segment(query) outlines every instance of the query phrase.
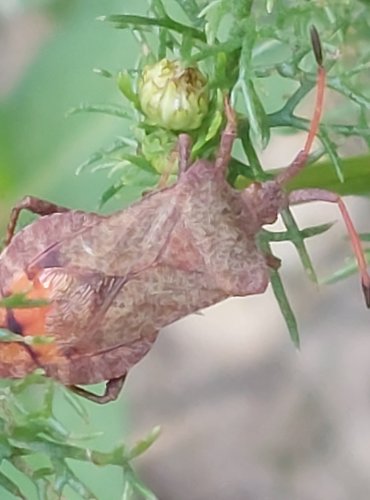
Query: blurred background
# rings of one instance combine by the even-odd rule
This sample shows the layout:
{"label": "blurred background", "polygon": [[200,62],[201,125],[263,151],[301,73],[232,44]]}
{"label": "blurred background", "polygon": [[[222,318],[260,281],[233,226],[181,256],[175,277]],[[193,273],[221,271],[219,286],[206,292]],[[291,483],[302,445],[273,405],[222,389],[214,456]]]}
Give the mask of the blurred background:
{"label": "blurred background", "polygon": [[[149,355],[131,371],[120,401],[101,408],[87,402],[91,429],[102,433],[93,444],[109,450],[120,440],[133,442],[158,424],[163,428],[160,438],[138,463],[140,476],[161,500],[245,500],[320,500],[369,499],[370,484],[370,315],[365,308],[357,276],[332,286],[317,287],[308,281],[294,249],[290,245],[280,244],[273,249],[283,261],[283,274],[289,296],[299,322],[302,346],[298,353],[292,345],[278,307],[270,291],[259,297],[229,300],[198,315],[187,318],[165,329]],[[93,75],[92,68],[101,67],[114,71],[134,66],[136,55],[133,36],[94,20],[99,15],[122,12],[123,1],[115,0],[80,2],[69,0],[0,0],[0,225],[3,234],[11,206],[24,195],[30,194],[75,208],[96,210],[100,195],[111,182],[105,171],[76,173],[76,167],[100,147],[109,144],[114,136],[126,133],[128,123],[96,113],[65,118],[66,111],[81,102],[100,103],[120,103],[121,97],[111,81]],[[309,242],[309,249],[320,276],[324,277],[340,267],[351,251],[336,207],[310,205],[295,209],[301,226],[339,220],[331,231]],[[123,479],[114,467],[98,468],[91,476],[91,467],[76,464],[76,469],[101,499],[120,499]],[[261,157],[268,168],[289,163],[304,141],[303,135],[276,137]],[[348,205],[359,230],[369,231],[369,199],[348,200]],[[64,414],[73,434],[82,431],[70,411],[58,399],[56,410]],[[136,194],[126,189],[121,200],[110,202],[106,209],[110,211],[129,202]],[[124,1],[125,12],[144,12],[144,1]]]}

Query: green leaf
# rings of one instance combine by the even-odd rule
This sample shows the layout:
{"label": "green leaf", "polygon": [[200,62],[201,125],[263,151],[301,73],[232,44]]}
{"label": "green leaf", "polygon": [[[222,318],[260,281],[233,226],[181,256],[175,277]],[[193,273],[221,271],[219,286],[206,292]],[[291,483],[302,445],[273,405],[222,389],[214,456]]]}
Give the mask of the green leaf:
{"label": "green leaf", "polygon": [[[10,458],[13,452],[12,448],[8,442],[8,441],[5,435],[1,435],[0,438],[0,463],[5,459]],[[2,430],[1,428],[3,434],[4,432],[4,421],[2,421]]]}
{"label": "green leaf", "polygon": [[125,138],[117,138],[112,145],[107,148],[103,148],[90,155],[89,158],[79,165],[76,170],[76,174],[78,175],[85,169],[95,164],[111,158],[113,155],[129,145],[129,139]]}
{"label": "green leaf", "polygon": [[[354,274],[358,273],[358,265],[357,260],[353,257],[351,257],[346,264],[337,271],[321,280],[320,279],[320,283],[327,284],[333,284],[346,278]],[[370,266],[370,249],[368,250],[365,249],[364,253],[366,261]]]}
{"label": "green leaf", "polygon": [[200,130],[197,131],[196,136],[196,140],[192,148],[192,154],[196,156],[198,155],[200,150],[205,146],[205,144],[214,139],[219,132],[223,121],[224,115],[221,111],[223,108],[222,100],[222,96],[220,92],[218,92],[213,108],[202,125]]}
{"label": "green leaf", "polygon": [[73,489],[81,498],[88,500],[94,499],[98,500],[96,496],[92,492],[92,491],[83,484],[66,464],[64,461],[55,459],[52,457],[50,457],[55,469],[55,488],[57,493],[61,494],[63,490],[67,485]]}
{"label": "green leaf", "polygon": [[193,25],[198,26],[202,26],[203,22],[200,18],[199,11],[199,7],[196,0],[175,0],[177,4],[181,7],[191,21]]}
{"label": "green leaf", "polygon": [[131,484],[134,491],[135,491],[139,494],[146,500],[159,500],[157,496],[136,476],[135,475],[135,480],[132,480]]}
{"label": "green leaf", "polygon": [[50,467],[41,467],[33,472],[32,477],[33,479],[37,481],[38,480],[54,474],[54,470]]}
{"label": "green leaf", "polygon": [[[242,146],[250,164],[249,169],[251,172],[251,178],[254,181],[263,182],[273,177],[264,171],[260,162],[255,148],[252,143],[250,131],[250,127],[249,123],[244,119],[240,124],[238,128],[238,133],[241,139]],[[238,186],[240,190],[243,186],[242,179],[238,178]],[[241,170],[239,173],[240,176],[244,176],[249,175],[245,172],[244,174]],[[250,182],[246,182],[245,187],[247,187]]]}
{"label": "green leaf", "polygon": [[100,105],[96,104],[93,105],[85,103],[82,103],[76,107],[72,108],[67,112],[67,117],[75,114],[87,112],[92,113],[101,113],[121,118],[128,119],[132,118],[131,114],[125,110],[122,106],[111,104],[104,104]]}
{"label": "green leaf", "polygon": [[252,80],[248,79],[245,73],[242,71],[240,75],[240,79],[237,85],[241,90],[247,115],[249,122],[251,137],[252,142],[260,147],[265,148],[269,142],[270,136],[270,130],[267,124],[267,117],[263,106],[255,90]]}
{"label": "green leaf", "polygon": [[315,271],[311,260],[306,248],[302,234],[298,227],[292,214],[289,207],[281,212],[281,216],[287,228],[291,241],[294,245],[296,249],[301,260],[303,266],[308,276],[313,282],[317,283],[317,276]]}
{"label": "green leaf", "polygon": [[[251,11],[253,0],[234,0],[232,3],[232,11],[236,21],[240,23],[244,30],[249,20],[251,22]],[[229,4],[229,2],[226,3]]]}
{"label": "green leaf", "polygon": [[[300,343],[298,328],[296,319],[288,299],[278,270],[270,269],[270,281],[274,294],[284,318],[292,341],[296,348],[299,349]],[[270,245],[263,232],[259,240],[261,248],[265,255],[272,255]]]}
{"label": "green leaf", "polygon": [[159,436],[161,430],[159,426],[155,426],[152,430],[148,436],[135,444],[130,451],[128,455],[128,460],[131,460],[141,455],[156,441]]}
{"label": "green leaf", "polygon": [[[252,53],[257,35],[255,24],[250,18],[245,22],[244,31],[245,29],[240,58],[240,64],[238,81],[235,87],[241,89],[247,116],[249,124],[252,142],[262,147],[266,146],[269,140],[269,128],[267,125],[267,115],[254,87],[254,71],[252,61]],[[244,4],[243,9],[248,7]]]}
{"label": "green leaf", "polygon": [[105,69],[101,68],[94,68],[93,71],[96,75],[101,76],[101,77],[110,79],[113,78],[113,74],[109,71]]}
{"label": "green leaf", "polygon": [[[313,226],[300,230],[300,234],[302,239],[304,239],[318,235],[322,234],[328,230],[333,226],[333,223],[320,224],[322,225]],[[291,235],[290,231],[284,231],[274,232],[263,230],[263,237],[267,236],[266,237],[269,242],[274,242],[291,241]]]}
{"label": "green leaf", "polygon": [[128,480],[126,475],[125,473],[124,480],[124,487],[122,495],[121,500],[132,500],[132,496],[134,492],[133,489],[132,483]]}
{"label": "green leaf", "polygon": [[8,297],[5,297],[0,300],[0,307],[3,307],[13,309],[22,309],[44,307],[50,305],[50,302],[44,299],[31,299],[27,298],[26,294],[18,293],[20,294],[14,294]]}
{"label": "green leaf", "polygon": [[225,42],[209,46],[202,47],[197,53],[192,56],[191,62],[199,62],[204,60],[208,58],[212,58],[217,56],[220,54],[228,54],[232,53],[241,47],[241,37],[236,35],[236,36]]}
{"label": "green leaf", "polygon": [[4,474],[0,471],[0,485],[2,488],[13,496],[22,499],[27,500],[27,498],[21,491],[17,485],[12,481]]}
{"label": "green leaf", "polygon": [[339,156],[337,152],[337,148],[335,144],[330,140],[328,135],[324,127],[320,127],[320,131],[319,136],[325,149],[328,154],[331,161],[334,167],[337,176],[340,182],[343,182],[344,180],[341,161]]}
{"label": "green leaf", "polygon": [[266,0],[266,10],[268,14],[272,14],[271,13],[274,7],[275,0]]}
{"label": "green leaf", "polygon": [[105,190],[101,196],[100,200],[99,207],[102,207],[104,205],[112,198],[122,190],[125,186],[125,182],[121,179],[112,185],[106,190]]}
{"label": "green leaf", "polygon": [[[287,187],[290,192],[295,189],[310,188],[320,188],[329,190],[342,195],[370,195],[370,155],[364,156],[347,158],[341,160],[341,166],[344,182],[341,183],[331,165],[328,161],[319,162],[313,165],[306,166],[297,176],[288,183]],[[276,169],[274,172],[277,173]]]}
{"label": "green leaf", "polygon": [[[352,257],[349,262],[344,266],[340,269],[336,271],[329,276],[325,277],[320,280],[320,284],[333,284],[346,278],[354,274],[358,271],[358,266],[357,261]],[[368,252],[368,258],[370,255]]]}
{"label": "green leaf", "polygon": [[218,32],[222,21],[224,17],[229,11],[229,6],[226,1],[222,0],[214,0],[207,3],[203,9],[198,13],[198,17],[205,20],[205,30],[207,35],[207,39],[209,46],[213,45],[217,37]]}
{"label": "green leaf", "polygon": [[157,172],[156,171],[151,165],[144,157],[137,155],[126,154],[122,154],[121,156],[121,160],[125,160],[135,166],[144,171],[154,175],[157,176]]}
{"label": "green leaf", "polygon": [[124,491],[122,496],[122,500],[132,500],[137,496],[133,497],[134,493],[139,493],[140,497],[146,500],[158,500],[154,493],[147,488],[144,484],[137,476],[133,469],[130,465],[124,466],[124,478],[125,484]]}
{"label": "green leaf", "polygon": [[130,74],[127,70],[123,70],[118,73],[117,78],[117,84],[119,89],[126,98],[133,104],[136,109],[140,110],[140,104],[139,99],[136,93],[133,88],[132,76]]}
{"label": "green leaf", "polygon": [[219,132],[222,122],[223,117],[221,113],[218,109],[216,109],[214,114],[213,114],[211,122],[206,134],[204,141],[204,143],[206,143],[215,137],[218,132]]}
{"label": "green leaf", "polygon": [[351,100],[355,103],[365,107],[366,109],[370,110],[370,99],[366,96],[353,88],[352,88],[339,77],[331,77],[327,79],[327,85],[334,90],[335,90]]}
{"label": "green leaf", "polygon": [[288,299],[281,279],[279,274],[277,270],[272,270],[271,273],[270,280],[274,294],[276,298],[284,318],[289,331],[290,337],[295,347],[298,349],[300,348],[300,342],[298,328],[296,319]]}
{"label": "green leaf", "polygon": [[[138,196],[154,187],[158,182],[159,176],[157,172],[150,166],[146,160],[141,157],[131,157],[129,154],[124,156],[126,164],[122,163],[122,171],[121,178],[112,185],[106,190],[103,193],[100,200],[100,207],[101,207],[111,200],[119,193],[130,187],[130,188],[134,188]],[[131,158],[132,164],[128,163]]]}
{"label": "green leaf", "polygon": [[130,15],[110,15],[108,16],[100,16],[96,19],[100,21],[105,21],[113,23],[115,28],[120,29],[133,29],[145,27],[160,27],[169,29],[182,34],[186,34],[191,36],[195,39],[205,42],[206,40],[204,34],[197,29],[190,26],[185,25],[174,20],[168,16],[165,16],[161,18],[154,18],[142,16]]}

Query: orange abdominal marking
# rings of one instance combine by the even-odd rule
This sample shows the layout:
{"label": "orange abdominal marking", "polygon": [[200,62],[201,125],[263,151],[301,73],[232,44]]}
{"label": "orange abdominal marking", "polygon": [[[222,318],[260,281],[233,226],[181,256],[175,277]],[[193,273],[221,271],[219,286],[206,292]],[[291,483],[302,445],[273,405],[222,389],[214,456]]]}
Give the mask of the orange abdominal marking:
{"label": "orange abdominal marking", "polygon": [[[45,334],[45,318],[50,306],[46,304],[45,306],[16,309],[12,310],[15,320],[22,326],[22,335],[35,335],[39,336]],[[43,287],[39,281],[36,274],[32,282],[24,273],[11,285],[11,293],[18,294],[24,294],[27,299],[34,300],[48,300],[49,294],[48,289]]]}
{"label": "orange abdominal marking", "polygon": [[[52,335],[46,331],[46,317],[51,308],[51,304],[37,307],[21,308],[14,308],[8,311],[4,308],[0,308],[0,325],[13,331],[12,325],[17,325],[20,329],[14,333],[19,333],[23,336],[35,336]],[[14,281],[9,290],[10,294],[24,294],[27,299],[32,300],[49,300],[50,294],[50,290],[42,285],[39,280],[37,274],[30,280],[24,272],[23,274]],[[57,347],[54,343],[40,345],[33,345],[29,347],[35,354],[40,361],[40,367],[45,362],[50,362],[58,356]],[[22,345],[15,343],[1,344],[2,354],[11,359],[16,363],[19,358],[23,358],[30,355]]]}

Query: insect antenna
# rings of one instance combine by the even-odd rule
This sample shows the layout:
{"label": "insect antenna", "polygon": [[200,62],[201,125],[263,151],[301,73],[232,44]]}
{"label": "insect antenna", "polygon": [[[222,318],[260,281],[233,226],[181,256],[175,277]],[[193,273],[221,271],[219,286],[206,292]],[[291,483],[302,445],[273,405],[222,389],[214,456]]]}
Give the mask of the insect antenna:
{"label": "insect antenna", "polygon": [[326,79],[326,71],[323,65],[322,47],[318,32],[316,28],[312,25],[310,32],[312,46],[316,61],[318,66],[315,107],[313,116],[307,138],[304,146],[293,161],[276,179],[279,184],[283,185],[285,184],[294,177],[305,167],[309,153],[311,149],[320,124],[324,100],[324,95]]}

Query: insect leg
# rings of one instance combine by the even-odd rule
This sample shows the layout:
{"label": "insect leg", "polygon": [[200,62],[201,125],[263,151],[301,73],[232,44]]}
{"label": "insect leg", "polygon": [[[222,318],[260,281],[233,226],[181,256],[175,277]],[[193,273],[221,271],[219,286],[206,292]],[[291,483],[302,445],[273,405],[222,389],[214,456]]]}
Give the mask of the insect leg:
{"label": "insect leg", "polygon": [[354,226],[344,202],[338,194],[326,190],[313,188],[293,191],[289,196],[289,202],[292,204],[297,204],[312,201],[321,201],[335,203],[337,204],[340,210],[350,238],[355,256],[357,260],[364,294],[367,307],[370,308],[370,277],[367,269],[367,265],[362,246],[359,236]]}
{"label": "insect leg", "polygon": [[190,164],[191,146],[192,146],[191,141],[191,137],[187,134],[183,133],[179,135],[177,144],[179,159],[179,177],[189,168]]}
{"label": "insect leg", "polygon": [[225,129],[222,133],[220,143],[215,162],[215,168],[226,172],[228,166],[230,161],[232,148],[234,141],[237,136],[237,124],[236,115],[234,111],[230,105],[229,101],[226,96],[224,100],[224,105],[227,121]]}
{"label": "insect leg", "polygon": [[89,400],[99,404],[104,404],[116,400],[122,388],[126,378],[127,374],[124,374],[123,376],[114,379],[110,379],[106,384],[106,389],[102,395],[98,395],[84,389],[78,386],[73,385],[68,387],[71,391]]}
{"label": "insect leg", "polygon": [[265,256],[266,263],[270,269],[277,270],[280,268],[281,264],[281,259],[280,259],[276,257],[271,253],[266,253]]}
{"label": "insect leg", "polygon": [[5,244],[8,245],[13,238],[17,222],[21,211],[24,209],[31,211],[31,212],[42,216],[49,215],[54,213],[65,212],[69,211],[69,209],[55,204],[48,201],[44,200],[31,196],[26,196],[19,202],[12,209],[7,229],[7,234]]}
{"label": "insect leg", "polygon": [[[176,147],[176,152],[178,155],[178,177],[182,176],[182,173],[186,171],[190,165],[191,143],[191,137],[187,134],[183,133],[178,136]],[[167,167],[162,173],[157,187],[160,189],[166,187],[169,177],[171,173],[172,165],[170,161]]]}

